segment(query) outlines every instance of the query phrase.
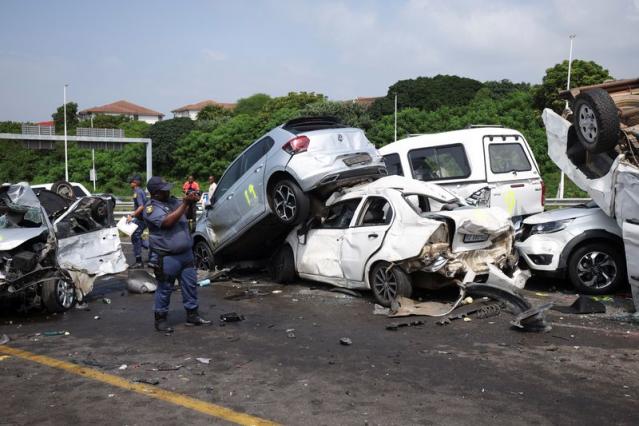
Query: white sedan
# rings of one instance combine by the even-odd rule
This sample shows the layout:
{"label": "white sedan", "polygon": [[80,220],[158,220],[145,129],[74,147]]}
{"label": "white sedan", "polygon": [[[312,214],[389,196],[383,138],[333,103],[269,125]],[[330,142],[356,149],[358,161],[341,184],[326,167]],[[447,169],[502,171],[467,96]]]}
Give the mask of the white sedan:
{"label": "white sedan", "polygon": [[371,289],[380,305],[389,306],[397,296],[410,297],[414,285],[433,289],[456,283],[473,281],[478,276],[488,274],[489,263],[503,270],[515,269],[516,255],[513,249],[514,233],[512,223],[505,212],[497,208],[478,208],[462,206],[459,198],[437,185],[397,176],[391,176],[335,193],[326,203],[327,213],[307,226],[299,226],[289,234],[283,246],[274,256],[272,268],[274,279],[279,282],[291,282],[296,276],[352,289]]}

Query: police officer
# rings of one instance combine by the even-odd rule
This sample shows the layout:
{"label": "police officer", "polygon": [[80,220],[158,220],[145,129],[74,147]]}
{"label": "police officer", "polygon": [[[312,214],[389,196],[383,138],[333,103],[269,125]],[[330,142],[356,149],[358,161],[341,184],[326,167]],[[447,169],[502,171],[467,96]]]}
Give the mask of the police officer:
{"label": "police officer", "polygon": [[189,206],[199,201],[199,194],[195,193],[186,194],[182,201],[170,196],[171,185],[158,176],[154,176],[147,182],[147,188],[151,196],[150,201],[144,207],[143,217],[149,228],[150,236],[150,249],[159,256],[156,272],[158,287],[155,293],[155,329],[162,332],[173,332],[172,328],[168,326],[167,317],[174,280],[179,279],[183,301],[187,314],[186,325],[203,325],[212,323],[199,316],[198,309],[196,274],[192,249],[193,242],[185,215]]}
{"label": "police officer", "polygon": [[131,236],[131,240],[136,263],[131,268],[143,268],[144,266],[142,259],[142,248],[148,248],[148,244],[142,238],[142,234],[146,227],[146,225],[142,217],[144,207],[147,201],[147,198],[144,190],[140,187],[142,179],[137,175],[130,178],[130,185],[133,190],[133,196],[134,210],[132,214],[127,217],[127,222],[133,222],[138,226]]}

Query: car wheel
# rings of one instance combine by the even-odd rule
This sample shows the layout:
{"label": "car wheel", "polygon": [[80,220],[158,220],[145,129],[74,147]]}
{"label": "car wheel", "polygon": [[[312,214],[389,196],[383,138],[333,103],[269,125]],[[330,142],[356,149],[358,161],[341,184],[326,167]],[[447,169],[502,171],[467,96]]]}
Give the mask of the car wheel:
{"label": "car wheel", "polygon": [[578,138],[584,147],[589,151],[595,153],[600,153],[609,151],[615,147],[619,141],[620,121],[615,103],[607,92],[600,88],[595,88],[581,93],[577,96],[574,105],[573,121]]}
{"label": "car wheel", "polygon": [[45,308],[52,313],[58,313],[66,311],[74,305],[76,301],[76,296],[75,287],[71,280],[67,278],[59,278],[47,281],[42,284],[42,300]]}
{"label": "car wheel", "polygon": [[291,246],[287,244],[280,248],[273,258],[270,268],[271,276],[272,280],[278,283],[285,284],[294,281],[296,273],[295,268],[294,256]]}
{"label": "car wheel", "polygon": [[212,270],[215,266],[213,253],[205,241],[199,240],[194,246],[194,251],[195,265],[197,269],[206,270]]}
{"label": "car wheel", "polygon": [[72,186],[69,182],[65,181],[58,181],[52,184],[51,191],[61,196],[66,199],[71,201],[75,201],[76,197]]}
{"label": "car wheel", "polygon": [[294,181],[286,179],[277,182],[273,187],[271,191],[270,198],[271,207],[279,221],[286,225],[296,225],[303,222],[308,216],[310,209],[310,203],[308,197]]}
{"label": "car wheel", "polygon": [[589,243],[577,248],[570,257],[568,264],[568,274],[571,282],[578,292],[582,293],[595,295],[608,294],[612,292],[622,284],[626,276],[625,259],[623,253],[611,244],[598,242],[596,243]]}
{"label": "car wheel", "polygon": [[399,266],[393,266],[387,262],[379,262],[371,269],[369,277],[370,285],[376,300],[379,304],[385,307],[390,307],[392,302],[400,296],[406,297],[410,297],[412,293],[412,286],[410,278]]}

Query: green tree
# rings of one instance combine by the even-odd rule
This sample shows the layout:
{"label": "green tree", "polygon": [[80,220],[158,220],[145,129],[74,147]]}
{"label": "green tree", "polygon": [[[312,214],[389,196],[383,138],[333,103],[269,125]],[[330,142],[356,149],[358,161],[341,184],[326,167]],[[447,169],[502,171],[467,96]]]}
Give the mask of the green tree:
{"label": "green tree", "polygon": [[134,138],[145,138],[148,132],[151,125],[143,121],[127,121],[118,125],[118,128],[123,129],[125,133],[125,137]]}
{"label": "green tree", "polygon": [[197,116],[197,120],[213,120],[217,119],[221,117],[227,117],[232,115],[233,113],[232,111],[219,105],[211,104],[212,105],[207,105],[201,109]]}
{"label": "green tree", "polygon": [[[170,174],[176,161],[175,150],[179,146],[178,141],[194,129],[194,122],[190,118],[184,117],[182,118],[176,118],[168,120],[159,121],[150,126],[146,137],[151,138],[153,142],[153,161],[155,173],[162,174]],[[197,157],[201,154],[195,151],[187,154],[191,158]]]}
{"label": "green tree", "polygon": [[483,87],[481,82],[468,78],[446,75],[437,75],[433,77],[419,77],[415,79],[401,80],[389,87],[387,95],[376,100],[371,107],[370,112],[374,119],[383,115],[392,114],[394,110],[394,104],[395,94],[397,94],[398,108],[415,108],[427,111],[432,111],[443,106],[456,106],[463,105],[471,101],[478,90]]}
{"label": "green tree", "polygon": [[118,115],[96,114],[93,118],[93,120],[89,119],[82,120],[78,123],[77,127],[83,127],[87,128],[91,127],[98,128],[118,128],[123,123],[131,121],[129,117]]}
{"label": "green tree", "polygon": [[490,92],[490,96],[494,99],[500,99],[514,92],[521,91],[529,91],[531,88],[531,84],[523,82],[519,83],[514,83],[507,79],[503,79],[499,81],[487,81],[483,83],[485,88],[487,88]]}
{"label": "green tree", "polygon": [[[79,120],[77,113],[78,111],[78,107],[77,103],[73,102],[68,102],[66,105],[67,131],[68,134],[75,134],[75,130],[78,126]],[[58,107],[56,112],[51,115],[55,123],[55,132],[58,134],[64,134],[64,104],[63,106]]]}
{"label": "green tree", "polygon": [[262,93],[258,93],[253,95],[246,98],[239,99],[234,110],[234,114],[256,114],[260,112],[263,108],[271,99],[269,95]]}
{"label": "green tree", "polygon": [[303,108],[310,104],[317,102],[321,102],[326,100],[326,96],[312,92],[290,92],[285,96],[273,98],[263,105],[262,113],[271,114],[277,111],[286,109],[291,110],[298,110]]}
{"label": "green tree", "polygon": [[[556,113],[561,113],[565,105],[565,101],[559,99],[558,95],[560,91],[565,90],[567,83],[568,61],[566,60],[546,70],[546,73],[542,80],[542,84],[536,87],[534,93],[534,106],[540,110],[547,107],[553,109]],[[609,71],[593,61],[577,60],[572,61],[571,74],[571,87],[577,87],[589,85],[598,84],[613,78],[610,74]]]}
{"label": "green tree", "polygon": [[337,118],[341,123],[360,128],[367,129],[371,127],[373,123],[367,108],[359,104],[349,102],[325,101],[323,102],[316,102],[308,105],[300,111],[300,116],[328,116]]}
{"label": "green tree", "polygon": [[0,124],[0,133],[21,133],[22,131],[22,123],[18,122],[8,121],[1,121]]}

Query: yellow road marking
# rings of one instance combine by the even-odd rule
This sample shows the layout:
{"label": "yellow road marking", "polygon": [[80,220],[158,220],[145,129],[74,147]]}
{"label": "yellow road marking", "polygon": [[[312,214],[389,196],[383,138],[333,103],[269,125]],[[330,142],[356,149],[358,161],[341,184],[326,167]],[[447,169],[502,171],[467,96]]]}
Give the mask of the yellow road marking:
{"label": "yellow road marking", "polygon": [[75,364],[36,354],[4,345],[0,345],[0,353],[10,355],[78,375],[153,398],[168,402],[218,418],[242,425],[278,425],[276,423],[247,414],[238,412],[222,406],[203,401],[177,393],[138,383],[134,383],[117,376],[104,373],[94,369],[80,366]]}
{"label": "yellow road marking", "polygon": [[0,361],[2,361],[8,358],[10,358],[10,356],[8,355],[4,355],[0,356]]}

